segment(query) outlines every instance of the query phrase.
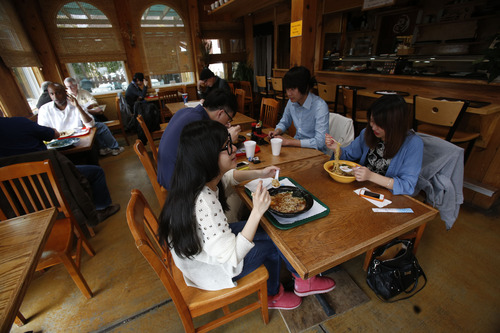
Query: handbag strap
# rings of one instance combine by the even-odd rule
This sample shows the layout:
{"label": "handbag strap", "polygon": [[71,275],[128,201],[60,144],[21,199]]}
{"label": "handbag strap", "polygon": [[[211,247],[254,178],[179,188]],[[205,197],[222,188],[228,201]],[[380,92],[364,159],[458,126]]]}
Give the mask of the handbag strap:
{"label": "handbag strap", "polygon": [[[424,272],[420,268],[421,277],[422,275],[424,279],[424,283],[420,288],[420,289],[410,295],[400,298],[393,300],[386,300],[381,297],[376,293],[375,293],[378,298],[383,301],[387,303],[391,303],[403,300],[408,299],[412,297],[422,290],[425,286],[427,282],[427,278]],[[410,291],[406,292],[409,293],[410,293],[417,288],[419,278],[417,278],[413,287]]]}

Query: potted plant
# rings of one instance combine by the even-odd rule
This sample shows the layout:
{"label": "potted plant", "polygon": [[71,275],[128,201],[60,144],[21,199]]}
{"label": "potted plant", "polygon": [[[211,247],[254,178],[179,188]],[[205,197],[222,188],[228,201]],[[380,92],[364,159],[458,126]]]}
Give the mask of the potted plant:
{"label": "potted plant", "polygon": [[254,74],[253,69],[248,63],[244,62],[239,62],[233,74],[233,79],[237,81],[246,81],[253,82],[254,78]]}
{"label": "potted plant", "polygon": [[497,33],[494,38],[488,49],[484,53],[483,57],[477,61],[476,66],[479,69],[486,70],[488,77],[488,83],[494,81],[500,74],[500,33]]}

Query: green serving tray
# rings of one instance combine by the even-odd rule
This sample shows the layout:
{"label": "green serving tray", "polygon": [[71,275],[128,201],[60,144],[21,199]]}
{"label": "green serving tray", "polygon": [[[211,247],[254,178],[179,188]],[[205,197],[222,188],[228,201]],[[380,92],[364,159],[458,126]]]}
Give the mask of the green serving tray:
{"label": "green serving tray", "polygon": [[[280,180],[287,178],[297,187],[310,194],[313,199],[326,209],[326,210],[320,213],[315,215],[308,218],[297,220],[296,222],[289,224],[283,224],[279,223],[273,215],[268,211],[264,214],[269,221],[277,228],[283,230],[287,230],[320,218],[327,216],[330,212],[329,207],[305,189],[292,179],[288,177],[279,177]],[[245,193],[251,198],[251,192],[245,187]]]}

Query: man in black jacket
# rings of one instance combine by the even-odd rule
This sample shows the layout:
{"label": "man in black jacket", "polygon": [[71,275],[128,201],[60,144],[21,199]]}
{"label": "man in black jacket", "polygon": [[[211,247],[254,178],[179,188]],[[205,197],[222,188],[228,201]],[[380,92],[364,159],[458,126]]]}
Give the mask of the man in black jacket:
{"label": "man in black jacket", "polygon": [[134,74],[133,80],[128,86],[126,91],[125,96],[127,103],[132,111],[134,109],[134,105],[136,101],[142,101],[146,97],[148,88],[148,81],[144,77],[143,73],[138,72]]}
{"label": "man in black jacket", "polygon": [[225,90],[231,94],[231,90],[226,80],[222,79],[214,74],[209,68],[204,68],[200,75],[200,79],[197,84],[197,88],[200,99],[204,100],[209,93],[215,89],[221,89]]}

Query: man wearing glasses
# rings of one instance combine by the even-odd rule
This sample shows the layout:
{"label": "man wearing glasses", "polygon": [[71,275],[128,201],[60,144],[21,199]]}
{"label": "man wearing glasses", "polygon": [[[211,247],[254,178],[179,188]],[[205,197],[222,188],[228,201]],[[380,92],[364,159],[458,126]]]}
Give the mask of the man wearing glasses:
{"label": "man wearing glasses", "polygon": [[233,142],[236,142],[238,135],[241,130],[240,126],[231,126],[231,122],[237,111],[237,101],[235,96],[231,93],[223,89],[215,89],[207,96],[202,105],[199,105],[193,108],[188,107],[180,110],[174,114],[163,134],[159,145],[158,152],[157,178],[160,185],[169,190],[171,178],[173,174],[176,162],[177,150],[181,132],[186,125],[195,121],[210,119],[218,122],[226,126]]}
{"label": "man wearing glasses", "polygon": [[227,81],[217,76],[208,68],[204,68],[201,72],[200,79],[197,84],[197,88],[200,99],[205,99],[209,93],[216,89],[222,89],[231,92],[230,88]]}

